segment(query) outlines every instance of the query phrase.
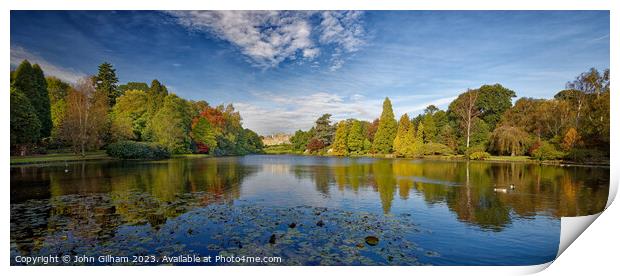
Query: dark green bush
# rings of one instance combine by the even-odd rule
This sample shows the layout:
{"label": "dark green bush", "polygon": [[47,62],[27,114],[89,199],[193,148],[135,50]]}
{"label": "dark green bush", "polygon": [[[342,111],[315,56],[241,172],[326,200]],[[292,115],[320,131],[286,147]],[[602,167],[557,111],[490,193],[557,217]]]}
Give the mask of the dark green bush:
{"label": "dark green bush", "polygon": [[545,141],[542,141],[539,147],[532,151],[532,157],[536,159],[541,161],[544,160],[554,160],[561,159],[564,155],[562,152],[557,150],[554,145],[551,144]]}
{"label": "dark green bush", "polygon": [[593,149],[579,149],[575,148],[566,153],[565,159],[570,160],[576,162],[598,162],[608,160],[609,158],[605,153],[599,150]]}
{"label": "dark green bush", "polygon": [[446,156],[454,154],[453,150],[451,149],[447,146],[443,144],[430,142],[431,143],[424,144],[424,155],[441,155]]}
{"label": "dark green bush", "polygon": [[123,141],[119,142],[113,143],[106,147],[106,153],[110,156],[115,158],[124,159],[145,159],[154,160],[165,159],[170,157],[170,153],[164,148],[158,145],[148,143],[131,141]]}

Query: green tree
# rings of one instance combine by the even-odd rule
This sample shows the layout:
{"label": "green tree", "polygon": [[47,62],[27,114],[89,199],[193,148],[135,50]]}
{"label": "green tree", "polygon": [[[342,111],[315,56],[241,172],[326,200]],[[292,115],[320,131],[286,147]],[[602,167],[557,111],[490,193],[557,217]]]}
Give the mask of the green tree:
{"label": "green tree", "polygon": [[128,82],[128,83],[121,85],[118,86],[118,90],[120,95],[123,95],[126,91],[133,90],[138,90],[142,91],[147,92],[149,91],[149,87],[147,83],[141,82]]}
{"label": "green tree", "polygon": [[155,123],[150,123],[163,105],[165,97],[168,95],[168,91],[166,87],[159,82],[159,81],[155,79],[151,82],[151,86],[147,92],[146,115],[145,113],[146,121],[144,131],[142,132],[142,136],[144,140],[153,140],[154,131],[151,127],[155,125]]}
{"label": "green tree", "polygon": [[312,131],[309,131],[297,130],[294,134],[290,139],[290,141],[292,145],[293,150],[299,152],[303,152],[306,148],[308,144],[309,140],[313,137]]}
{"label": "green tree", "polygon": [[168,91],[166,87],[157,80],[156,79],[151,82],[151,85],[148,91],[149,105],[149,113],[153,113],[157,112],[164,102],[164,98],[168,95]]}
{"label": "green tree", "polygon": [[263,152],[264,145],[259,135],[253,131],[249,129],[244,129],[243,133],[243,137],[245,138],[241,139],[244,141],[242,146],[243,148],[242,152],[245,152],[245,154],[254,153],[259,153]]}
{"label": "green tree", "polygon": [[142,134],[147,122],[146,114],[147,96],[146,92],[139,90],[128,90],[121,96],[117,98],[116,103],[112,109],[110,115],[112,122],[111,130],[113,139],[116,140],[123,140],[127,139],[132,140],[141,140],[143,136]]}
{"label": "green tree", "polygon": [[397,156],[403,156],[405,153],[405,145],[406,137],[410,128],[412,128],[411,120],[406,112],[401,117],[398,123],[398,127],[395,139],[394,138],[393,149]]}
{"label": "green tree", "polygon": [[40,123],[40,138],[50,137],[52,125],[49,96],[48,97],[47,86],[43,72],[40,67],[36,64],[33,66],[25,59],[17,68],[14,73],[12,85],[27,98],[28,98],[36,112],[37,117]]}
{"label": "green tree", "polygon": [[174,94],[168,94],[164,99],[163,105],[158,111],[149,123],[153,133],[153,142],[161,145],[172,153],[184,153],[189,152],[190,140],[189,135],[191,119],[190,106],[184,99],[180,98]]}
{"label": "green tree", "polygon": [[481,112],[477,105],[478,98],[480,94],[478,90],[472,90],[470,89],[466,92],[461,94],[450,104],[449,109],[450,113],[454,114],[459,124],[461,131],[462,135],[461,136],[465,137],[465,148],[469,149],[470,145],[472,132],[472,128],[474,125],[474,121],[480,116]]}
{"label": "green tree", "polygon": [[217,142],[216,138],[218,133],[217,131],[209,122],[205,117],[198,117],[193,120],[191,136],[195,142],[200,143],[209,147],[209,149],[215,149],[217,146]]}
{"label": "green tree", "polygon": [[20,91],[13,87],[11,87],[10,94],[10,140],[11,146],[17,150],[20,155],[26,155],[29,146],[37,142],[39,138],[41,125],[34,108],[27,97]]}
{"label": "green tree", "polygon": [[434,142],[436,141],[437,129],[433,114],[431,113],[426,113],[423,117],[422,122],[424,126],[424,142],[427,143]]}
{"label": "green tree", "polygon": [[117,97],[121,95],[117,85],[118,84],[118,80],[115,69],[113,68],[112,64],[106,62],[99,65],[98,69],[98,73],[95,77],[95,87],[98,92],[102,93],[108,97],[108,102],[110,107],[114,106],[116,102]]}
{"label": "green tree", "polygon": [[362,126],[361,122],[357,120],[353,120],[349,129],[347,144],[348,149],[350,153],[360,154],[364,152],[365,148],[364,146],[365,138],[362,131]]}
{"label": "green tree", "polygon": [[331,123],[330,117],[333,115],[329,114],[324,114],[316,120],[314,130],[315,128],[314,134],[314,138],[322,141],[325,146],[330,146],[333,141],[335,133],[335,127]]}
{"label": "green tree", "polygon": [[397,128],[397,123],[394,117],[391,101],[386,97],[383,103],[383,108],[381,116],[380,116],[378,128],[374,138],[373,145],[373,151],[377,153],[390,153],[392,150],[393,143],[396,136]]}
{"label": "green tree", "polygon": [[516,97],[515,92],[506,88],[499,84],[492,85],[483,85],[477,89],[480,93],[476,102],[477,107],[480,111],[480,118],[487,123],[490,129],[494,129],[496,125],[500,120],[504,112],[512,106],[512,98]]}
{"label": "green tree", "polygon": [[36,96],[34,101],[31,99],[35,108],[37,111],[37,115],[41,123],[41,138],[50,137],[53,125],[51,117],[50,101],[47,89],[47,83],[44,74],[42,70],[38,64],[34,64],[32,67],[33,70],[34,86],[36,92]]}
{"label": "green tree", "polygon": [[332,154],[335,155],[341,156],[349,154],[348,153],[348,149],[347,144],[348,136],[347,138],[348,127],[347,122],[343,120],[338,123],[336,129],[334,141],[331,148],[332,150]]}
{"label": "green tree", "polygon": [[425,126],[423,122],[421,122],[418,126],[416,134],[416,138],[413,147],[413,155],[415,156],[419,156],[423,155],[424,141]]}
{"label": "green tree", "polygon": [[405,138],[405,141],[403,145],[403,155],[407,157],[420,157],[423,153],[423,133],[424,129],[423,124],[419,124],[417,132],[414,126],[410,127]]}
{"label": "green tree", "polygon": [[46,78],[48,95],[49,96],[51,113],[52,127],[51,136],[54,138],[58,138],[60,134],[60,130],[63,122],[66,110],[66,98],[70,88],[69,84],[55,77],[51,76]]}

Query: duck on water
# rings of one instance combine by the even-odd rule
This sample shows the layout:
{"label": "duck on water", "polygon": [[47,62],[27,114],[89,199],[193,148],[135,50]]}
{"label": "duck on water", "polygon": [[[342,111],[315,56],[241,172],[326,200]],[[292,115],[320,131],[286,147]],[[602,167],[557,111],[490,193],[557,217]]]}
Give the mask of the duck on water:
{"label": "duck on water", "polygon": [[510,184],[509,188],[498,188],[495,184],[493,190],[495,192],[507,193],[510,190],[514,190],[515,188],[514,184]]}

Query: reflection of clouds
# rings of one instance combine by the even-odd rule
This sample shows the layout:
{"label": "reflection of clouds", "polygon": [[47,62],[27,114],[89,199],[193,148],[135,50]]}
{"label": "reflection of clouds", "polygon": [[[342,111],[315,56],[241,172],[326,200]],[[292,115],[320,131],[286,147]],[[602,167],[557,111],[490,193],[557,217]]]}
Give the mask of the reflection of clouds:
{"label": "reflection of clouds", "polygon": [[291,167],[291,165],[289,164],[263,164],[262,169],[262,171],[269,172],[273,174],[277,174],[282,175],[288,174]]}

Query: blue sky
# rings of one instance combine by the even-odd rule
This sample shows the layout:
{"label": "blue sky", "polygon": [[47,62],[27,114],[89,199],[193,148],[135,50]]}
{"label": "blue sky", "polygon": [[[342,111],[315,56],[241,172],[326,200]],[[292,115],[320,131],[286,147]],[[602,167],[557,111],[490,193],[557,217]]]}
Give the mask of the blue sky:
{"label": "blue sky", "polygon": [[594,67],[600,70],[609,67],[609,13],[605,11],[361,11],[335,12],[220,12],[90,11],[11,11],[11,69],[24,58],[41,65],[46,73],[71,81],[96,72],[97,65],[106,61],[113,64],[121,82],[161,80],[173,92],[185,98],[197,100],[202,99],[212,104],[233,103],[244,119],[244,125],[263,135],[309,128],[321,113],[332,113],[335,120],[354,118],[370,120],[379,116],[382,100],[385,96],[391,97],[397,117],[406,112],[415,116],[431,103],[445,109],[450,101],[468,88],[476,88],[483,84],[499,83],[515,91],[519,97],[550,98],[578,74]]}

